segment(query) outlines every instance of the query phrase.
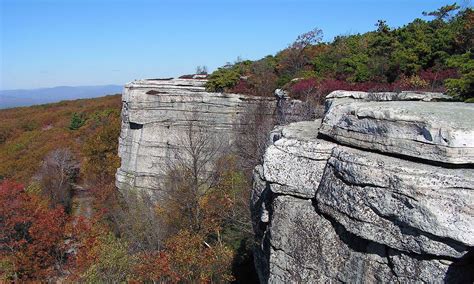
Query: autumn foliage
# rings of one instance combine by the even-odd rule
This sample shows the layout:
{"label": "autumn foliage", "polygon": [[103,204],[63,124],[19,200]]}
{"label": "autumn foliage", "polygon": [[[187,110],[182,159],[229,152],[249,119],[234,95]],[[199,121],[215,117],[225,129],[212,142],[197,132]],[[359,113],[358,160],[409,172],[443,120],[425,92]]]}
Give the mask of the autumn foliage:
{"label": "autumn foliage", "polygon": [[[365,91],[394,91],[409,90],[438,91],[445,92],[459,99],[465,100],[474,97],[474,78],[473,74],[474,58],[472,50],[474,30],[473,25],[474,13],[472,8],[461,9],[457,4],[443,6],[435,11],[423,13],[427,20],[417,19],[401,27],[392,28],[383,19],[376,22],[374,30],[362,34],[342,35],[329,42],[322,42],[322,31],[316,28],[297,37],[293,43],[273,56],[269,55],[257,61],[237,61],[233,64],[227,64],[210,75],[207,85],[208,90],[234,92],[263,96],[268,96],[266,89],[273,86],[289,89],[291,96],[304,99],[314,96],[313,101],[321,101],[320,97],[339,89]],[[316,80],[316,92],[313,84],[307,85],[307,79]],[[266,66],[263,73],[261,66]]]}
{"label": "autumn foliage", "polygon": [[[27,184],[40,168],[47,155],[56,149],[63,148],[69,149],[80,162],[84,159],[83,143],[97,132],[100,125],[106,124],[106,118],[119,117],[121,106],[121,97],[116,95],[93,99],[86,99],[33,106],[0,110],[0,179],[9,178]],[[69,130],[71,118],[76,114],[80,113],[85,121],[83,125],[75,130]],[[116,123],[111,123],[111,127],[116,127],[114,141],[118,136],[119,128]]]}
{"label": "autumn foliage", "polygon": [[65,227],[67,218],[62,207],[50,207],[49,202],[36,192],[27,190],[20,184],[5,179],[0,185],[0,228],[0,247],[1,279],[8,280],[47,280],[60,275],[65,259]]}
{"label": "autumn foliage", "polygon": [[[236,145],[239,153],[231,153],[219,138],[190,125],[188,140],[181,142],[186,153],[175,151],[158,203],[152,193],[135,190],[119,193],[114,184],[114,175],[120,161],[117,153],[121,122],[120,116],[121,102],[119,95],[100,98],[71,101],[0,111],[0,257],[0,282],[22,282],[26,281],[103,283],[108,282],[199,283],[246,282],[237,271],[252,271],[252,228],[248,203],[250,199],[250,172],[261,157],[267,142],[266,131],[274,124],[260,120],[263,109],[246,113],[243,133]],[[256,61],[240,60],[222,67],[210,75],[207,87],[211,91],[234,92],[258,96],[272,96],[276,87],[288,90],[291,97],[305,101],[312,107],[322,104],[325,96],[335,90],[388,91],[413,90],[447,91],[461,99],[473,98],[473,63],[472,42],[474,14],[470,8],[449,17],[456,5],[425,14],[436,18],[429,21],[417,19],[403,27],[391,28],[383,21],[378,22],[374,31],[363,34],[336,37],[332,42],[322,43],[322,30],[315,29],[298,37],[293,44],[276,54]],[[78,188],[89,195],[90,203],[79,204],[86,216],[78,216],[77,203],[73,200]]]}

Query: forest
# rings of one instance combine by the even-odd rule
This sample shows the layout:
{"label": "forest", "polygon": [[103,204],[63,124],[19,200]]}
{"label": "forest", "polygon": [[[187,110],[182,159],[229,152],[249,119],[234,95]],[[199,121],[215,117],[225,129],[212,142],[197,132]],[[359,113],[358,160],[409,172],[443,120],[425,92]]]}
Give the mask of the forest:
{"label": "forest", "polygon": [[416,19],[410,23],[398,28],[390,27],[383,19],[375,23],[375,30],[368,33],[338,36],[331,42],[322,42],[323,31],[317,28],[301,35],[285,49],[274,55],[269,55],[256,61],[238,59],[234,64],[229,63],[212,73],[207,86],[208,90],[241,93],[264,96],[271,96],[276,88],[283,88],[288,90],[293,98],[319,102],[330,92],[338,89],[368,91],[395,91],[410,90],[446,92],[460,100],[472,101],[474,96],[474,57],[472,50],[474,43],[474,14],[472,7],[462,10],[455,4],[442,7],[435,11],[422,13],[431,20]]}
{"label": "forest", "polygon": [[[21,281],[141,282],[206,283],[226,282],[245,283],[257,281],[253,266],[252,251],[253,239],[249,208],[252,168],[258,163],[264,148],[255,136],[271,129],[267,125],[263,126],[257,113],[247,113],[248,140],[237,146],[241,151],[219,156],[211,166],[212,172],[202,170],[217,153],[204,151],[206,143],[215,139],[202,133],[191,132],[184,143],[192,160],[171,166],[166,179],[167,190],[163,202],[155,203],[149,195],[141,192],[119,193],[115,186],[115,172],[121,162],[117,154],[121,123],[121,95],[100,98],[62,102],[0,111],[0,260],[0,282]],[[390,91],[415,90],[447,92],[459,101],[474,102],[474,11],[469,8],[462,10],[454,3],[424,14],[429,20],[417,19],[402,27],[392,28],[383,19],[375,23],[375,30],[362,34],[338,36],[331,42],[322,42],[323,32],[317,28],[301,35],[285,49],[256,61],[242,60],[227,64],[211,73],[206,87],[209,91],[238,93],[271,97],[276,87],[288,90],[291,97],[308,102],[313,106],[321,105],[326,95],[334,90]],[[78,198],[86,189],[85,198]]]}

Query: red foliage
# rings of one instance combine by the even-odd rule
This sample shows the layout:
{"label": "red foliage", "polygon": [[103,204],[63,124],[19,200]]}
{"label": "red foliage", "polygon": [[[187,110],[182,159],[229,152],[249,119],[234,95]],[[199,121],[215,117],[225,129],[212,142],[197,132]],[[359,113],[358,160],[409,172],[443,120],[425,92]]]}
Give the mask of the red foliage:
{"label": "red foliage", "polygon": [[451,78],[455,78],[459,77],[459,76],[456,69],[454,68],[447,69],[443,70],[434,70],[432,68],[425,70],[421,70],[419,73],[420,78],[428,82],[438,82],[438,81],[442,83],[445,79]]}
{"label": "red foliage", "polygon": [[120,198],[117,189],[113,183],[99,183],[92,187],[90,189],[93,199],[92,207],[94,212],[94,218],[98,220],[102,220],[106,222],[114,219],[114,215],[120,208]]}
{"label": "red foliage", "polygon": [[401,91],[404,90],[431,91],[444,91],[443,82],[446,78],[451,78],[456,77],[456,70],[450,69],[438,71],[430,70],[421,71],[417,76],[410,78],[403,77],[391,84],[380,82],[369,82],[351,83],[343,80],[328,78],[317,81],[316,78],[310,78],[298,80],[290,86],[290,93],[293,98],[298,99],[306,100],[310,99],[322,103],[325,96],[334,91],[339,90],[355,91],[376,92]]}
{"label": "red foliage", "polygon": [[402,78],[391,84],[380,82],[372,82],[350,83],[344,80],[330,79],[325,79],[319,82],[317,87],[319,92],[325,96],[331,92],[337,90],[360,91],[372,92],[395,91],[409,90],[428,91],[444,91],[443,83],[445,79],[458,77],[456,69],[437,70],[429,69],[420,71],[418,75],[419,79],[427,83],[427,86],[418,86],[405,82],[410,80],[406,78]]}
{"label": "red foliage", "polygon": [[444,81],[449,78],[459,78],[459,75],[456,69],[454,68],[447,69],[443,70],[435,70],[431,68],[426,70],[421,70],[418,74],[420,78],[428,83],[432,91],[445,91],[444,85]]}
{"label": "red foliage", "polygon": [[26,191],[22,185],[12,181],[6,180],[0,184],[0,225],[1,229],[0,234],[0,255],[7,267],[2,273],[7,278],[26,280],[33,279],[38,280],[49,279],[59,273],[57,267],[64,262],[64,247],[63,242],[65,238],[64,231],[66,220],[66,216],[62,207],[50,208],[49,202],[38,194]]}
{"label": "red foliage", "polygon": [[324,79],[320,84],[320,90],[324,96],[335,90],[361,91],[367,91],[365,92],[374,91],[389,91],[393,90],[393,85],[386,83],[374,82],[370,82],[350,83],[345,81],[333,79]]}
{"label": "red foliage", "polygon": [[177,283],[179,280],[179,275],[172,270],[170,263],[170,259],[168,254],[164,252],[144,252],[137,255],[138,262],[134,266],[133,272],[134,276],[134,282],[141,283],[149,281],[158,280],[168,283]]}
{"label": "red foliage", "polygon": [[252,91],[252,89],[249,83],[244,79],[240,79],[238,83],[230,90],[231,93],[244,94],[250,94]]}
{"label": "red foliage", "polygon": [[77,245],[77,253],[68,260],[68,265],[71,269],[71,273],[68,277],[68,281],[76,281],[80,279],[82,273],[88,269],[92,265],[96,262],[98,256],[92,252],[97,245],[101,234],[105,234],[109,231],[105,228],[98,229],[100,226],[93,224],[99,224],[100,222],[98,218],[89,219],[81,216],[75,219],[74,222],[71,222],[69,227],[72,238]]}
{"label": "red foliage", "polygon": [[295,99],[304,99],[309,95],[316,91],[318,84],[317,80],[314,78],[306,78],[308,79],[303,79],[299,80],[291,86],[291,93]]}

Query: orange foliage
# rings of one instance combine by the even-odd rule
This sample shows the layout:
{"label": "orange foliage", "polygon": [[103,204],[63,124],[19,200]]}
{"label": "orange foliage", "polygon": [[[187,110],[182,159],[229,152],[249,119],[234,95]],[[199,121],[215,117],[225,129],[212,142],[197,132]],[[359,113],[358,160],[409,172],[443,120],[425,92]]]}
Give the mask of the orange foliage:
{"label": "orange foliage", "polygon": [[49,202],[36,193],[26,191],[22,185],[5,179],[0,185],[0,225],[1,229],[0,234],[0,255],[3,269],[1,273],[3,279],[20,280],[36,279],[34,280],[48,279],[59,274],[58,267],[64,262],[64,245],[66,216],[62,207],[50,208]]}
{"label": "orange foliage", "polygon": [[[51,151],[58,148],[70,148],[76,157],[82,158],[81,145],[90,134],[90,129],[96,120],[96,116],[107,110],[114,110],[117,118],[121,108],[121,100],[119,95],[99,98],[60,102],[58,103],[0,110],[0,177],[9,178],[27,183],[38,169],[43,158]],[[75,131],[68,130],[73,113],[81,113],[87,118],[86,125]]]}
{"label": "orange foliage", "polygon": [[169,256],[169,260],[173,269],[180,277],[180,281],[195,283],[209,283],[213,282],[220,283],[226,281],[230,281],[234,278],[229,273],[233,256],[233,252],[222,244],[218,242],[212,246],[205,242],[204,237],[198,234],[194,234],[186,230],[183,230],[166,241],[166,252]]}
{"label": "orange foliage", "polygon": [[158,281],[156,280],[164,281],[167,283],[177,283],[180,279],[177,273],[174,272],[171,267],[169,257],[165,252],[145,252],[137,254],[138,261],[135,265],[133,269],[134,278],[134,282],[141,283],[148,281]]}

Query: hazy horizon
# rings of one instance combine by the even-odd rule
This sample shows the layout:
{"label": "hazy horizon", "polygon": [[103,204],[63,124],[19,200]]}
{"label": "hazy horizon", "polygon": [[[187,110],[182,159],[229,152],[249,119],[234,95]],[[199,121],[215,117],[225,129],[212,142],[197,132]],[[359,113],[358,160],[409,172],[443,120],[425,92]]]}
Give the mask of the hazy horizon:
{"label": "hazy horizon", "polygon": [[106,84],[94,85],[62,85],[46,87],[32,88],[25,88],[5,89],[0,89],[0,92],[13,91],[24,91],[41,90],[45,89],[64,88],[69,88],[88,87],[94,87],[113,86],[122,86],[126,84],[127,83],[104,83]]}
{"label": "hazy horizon", "polygon": [[107,95],[120,94],[124,86],[120,84],[106,84],[108,85],[84,86],[58,86],[49,88],[25,89],[4,90],[0,90],[0,109],[4,109],[16,107],[22,107],[48,103],[53,103],[65,100],[71,100],[91,98],[101,97]]}
{"label": "hazy horizon", "polygon": [[282,50],[300,34],[319,26],[324,32],[324,40],[328,41],[340,34],[362,33],[373,29],[378,19],[385,19],[390,26],[400,26],[422,16],[422,11],[434,10],[453,1],[414,2],[406,0],[379,1],[369,0],[355,2],[346,0],[328,1],[270,1],[266,0],[248,1],[231,0],[224,3],[213,0],[193,1],[103,0],[99,1],[19,0],[1,0],[1,67],[0,90],[31,89],[60,86],[82,86],[114,84],[122,84],[135,79],[155,77],[173,77],[193,72],[198,65],[207,65],[209,72],[239,57],[254,60]]}

